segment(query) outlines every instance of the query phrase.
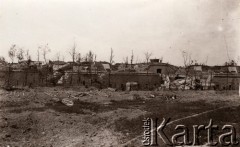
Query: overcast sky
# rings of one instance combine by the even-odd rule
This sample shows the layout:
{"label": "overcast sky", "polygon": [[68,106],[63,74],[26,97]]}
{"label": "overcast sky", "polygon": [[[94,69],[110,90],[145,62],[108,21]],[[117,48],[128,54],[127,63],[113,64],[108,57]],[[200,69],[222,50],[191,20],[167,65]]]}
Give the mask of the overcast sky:
{"label": "overcast sky", "polygon": [[115,56],[114,58],[115,62],[123,62],[123,57],[130,56],[133,49],[135,61],[144,61],[144,52],[148,51],[153,53],[153,58],[158,58],[163,57],[163,61],[178,65],[183,65],[183,60],[180,51],[185,50],[192,54],[192,59],[212,65],[217,64],[222,64],[228,60],[227,51],[230,59],[236,59],[240,54],[240,0],[0,0],[0,56],[8,56],[7,52],[12,44],[16,44],[19,47],[30,50],[33,60],[36,60],[37,47],[48,43],[51,51],[47,58],[54,60],[57,52],[61,52],[61,56],[65,56],[65,60],[70,60],[70,56],[68,52],[76,41],[78,51],[85,55],[90,50],[97,54],[97,60],[102,60],[109,61],[110,49],[113,48]]}

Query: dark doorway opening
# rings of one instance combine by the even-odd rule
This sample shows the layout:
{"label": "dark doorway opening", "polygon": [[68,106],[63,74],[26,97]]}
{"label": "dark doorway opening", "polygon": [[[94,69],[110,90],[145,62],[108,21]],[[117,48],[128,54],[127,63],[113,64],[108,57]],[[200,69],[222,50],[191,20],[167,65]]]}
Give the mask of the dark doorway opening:
{"label": "dark doorway opening", "polygon": [[157,69],[157,73],[161,73],[162,71],[162,69]]}

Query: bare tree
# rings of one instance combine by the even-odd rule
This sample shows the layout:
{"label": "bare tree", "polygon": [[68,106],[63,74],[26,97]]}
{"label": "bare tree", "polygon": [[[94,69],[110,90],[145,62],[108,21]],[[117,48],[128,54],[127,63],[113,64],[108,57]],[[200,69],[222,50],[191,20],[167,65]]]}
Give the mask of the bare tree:
{"label": "bare tree", "polygon": [[96,62],[97,55],[95,53],[94,58],[94,62]]}
{"label": "bare tree", "polygon": [[113,49],[111,48],[110,58],[109,62],[111,66],[114,62],[113,60],[114,56],[113,53]]}
{"label": "bare tree", "polygon": [[41,47],[39,45],[37,52],[37,60],[39,63],[40,59],[40,51]]}
{"label": "bare tree", "polygon": [[149,60],[152,55],[152,53],[148,52],[146,52],[144,53],[147,64],[149,63]]}
{"label": "bare tree", "polygon": [[48,45],[47,43],[45,46],[41,47],[42,51],[42,53],[45,63],[47,63],[47,54],[51,52],[51,50]]}
{"label": "bare tree", "polygon": [[123,59],[125,65],[125,68],[127,68],[128,64],[128,56],[124,58]]}
{"label": "bare tree", "polygon": [[237,56],[237,58],[236,56],[234,60],[234,58],[230,58],[232,59],[228,61],[230,62],[225,62],[224,66],[225,65],[228,65],[226,66],[231,65],[237,66],[240,60],[240,56]]}
{"label": "bare tree", "polygon": [[133,68],[133,60],[134,58],[133,51],[132,49],[131,60],[131,68]]}
{"label": "bare tree", "polygon": [[88,62],[88,54],[86,54],[84,58],[84,61],[87,62]]}
{"label": "bare tree", "polygon": [[78,70],[78,84],[80,84],[81,80],[81,75],[80,77],[81,68],[80,70],[81,65],[80,64],[82,60],[81,55],[81,53],[77,53],[76,60],[77,63],[79,63],[78,67],[77,65],[78,69],[77,72]]}
{"label": "bare tree", "polygon": [[207,65],[208,60],[208,56],[207,55],[206,60],[204,64]]}
{"label": "bare tree", "polygon": [[87,61],[91,63],[94,61],[94,53],[90,50],[87,55]]}
{"label": "bare tree", "polygon": [[6,64],[6,60],[5,59],[3,56],[0,56],[0,63],[5,64]]}
{"label": "bare tree", "polygon": [[27,48],[26,53],[25,55],[27,60],[31,60],[31,57],[29,53],[29,48],[28,50]]}
{"label": "bare tree", "polygon": [[60,61],[60,52],[57,52],[55,56],[57,61]]}
{"label": "bare tree", "polygon": [[8,50],[8,54],[13,64],[14,60],[14,59],[16,55],[16,45],[15,44],[11,46],[9,52]]}
{"label": "bare tree", "polygon": [[16,54],[18,61],[22,61],[24,58],[24,50],[22,48],[18,48],[20,49],[17,49],[17,54]]}
{"label": "bare tree", "polygon": [[60,57],[60,52],[57,52],[55,56],[56,59],[55,59],[57,62],[57,69],[59,69],[59,65]]}
{"label": "bare tree", "polygon": [[186,76],[185,74],[186,78],[185,76],[184,88],[185,90],[187,79],[187,78],[189,75],[190,70],[190,66],[193,65],[193,61],[191,57],[191,53],[185,52],[187,51],[182,51],[182,55],[184,63],[185,70]]}
{"label": "bare tree", "polygon": [[191,54],[185,51],[182,51],[182,55],[184,62],[184,66],[186,67],[194,63],[193,62],[193,61],[191,57]]}
{"label": "bare tree", "polygon": [[81,57],[81,53],[77,53],[76,60],[76,62],[81,63],[82,59]]}
{"label": "bare tree", "polygon": [[[25,70],[25,74],[26,72],[25,77],[25,85],[27,85],[28,81],[28,76],[29,70],[28,72],[29,68],[31,59],[31,57],[29,53],[29,49],[27,49],[25,54],[26,58],[28,61],[27,60],[28,69]],[[29,86],[30,86],[30,85],[29,84]]]}
{"label": "bare tree", "polygon": [[128,64],[128,57],[127,55],[124,59],[123,57],[123,62],[126,64]]}
{"label": "bare tree", "polygon": [[93,66],[91,66],[93,62],[94,58],[94,53],[90,50],[88,54],[87,52],[87,60],[89,63],[89,69],[91,80],[91,85],[92,83],[92,68],[91,67]]}
{"label": "bare tree", "polygon": [[77,52],[76,51],[76,43],[74,41],[73,48],[72,46],[70,53],[69,51],[70,56],[71,54],[72,62],[75,62]]}
{"label": "bare tree", "polygon": [[108,85],[110,88],[111,84],[111,71],[113,63],[114,63],[113,59],[114,57],[113,50],[111,47],[110,57],[109,61],[110,65],[110,69],[108,75],[109,73],[108,80]]}
{"label": "bare tree", "polygon": [[[148,65],[150,58],[152,55],[153,54],[149,52],[145,52],[144,55],[145,55],[145,59],[147,63],[147,65]],[[148,74],[149,68],[147,66],[147,76]]]}
{"label": "bare tree", "polygon": [[[11,46],[9,52],[8,50],[8,54],[12,62],[12,65],[14,63],[14,59],[16,55],[16,45],[15,44]],[[10,68],[11,64],[9,67],[8,74],[8,76],[7,85],[10,86],[10,81],[11,75],[10,77],[11,73],[11,66]]]}
{"label": "bare tree", "polygon": [[[72,47],[69,52],[70,56],[71,56],[73,64],[75,63],[77,53],[76,50],[76,46],[77,48],[75,41]],[[71,73],[71,77],[70,81],[71,85],[73,80],[73,76]],[[74,72],[74,69],[72,64],[72,72]]]}

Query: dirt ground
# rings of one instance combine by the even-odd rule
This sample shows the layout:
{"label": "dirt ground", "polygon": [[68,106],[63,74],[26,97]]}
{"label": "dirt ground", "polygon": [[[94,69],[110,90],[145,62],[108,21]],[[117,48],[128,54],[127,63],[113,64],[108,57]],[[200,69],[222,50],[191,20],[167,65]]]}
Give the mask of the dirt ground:
{"label": "dirt ground", "polygon": [[[110,89],[98,90],[94,88],[72,87],[74,88],[60,87],[39,87],[32,89],[26,89],[11,91],[0,90],[0,146],[7,147],[12,147],[19,146],[26,147],[30,146],[43,147],[87,147],[91,146],[95,147],[126,146],[142,146],[141,137],[143,133],[142,120],[147,117],[156,118],[171,118],[171,120],[179,120],[169,126],[174,130],[174,124],[180,122],[186,124],[207,124],[211,117],[215,124],[223,124],[227,123],[239,126],[240,118],[239,114],[240,110],[240,98],[235,91],[217,91],[133,91],[129,92],[117,91]],[[66,98],[74,102],[73,106],[67,106],[61,101]],[[205,111],[212,111],[195,117],[194,115]]]}

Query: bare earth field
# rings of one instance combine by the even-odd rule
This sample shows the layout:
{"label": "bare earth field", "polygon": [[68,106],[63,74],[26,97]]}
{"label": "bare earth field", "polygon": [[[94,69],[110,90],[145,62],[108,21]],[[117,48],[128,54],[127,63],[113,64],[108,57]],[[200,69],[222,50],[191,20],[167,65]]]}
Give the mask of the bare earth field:
{"label": "bare earth field", "polygon": [[[239,138],[240,132],[239,128],[240,116],[240,98],[236,92],[194,91],[137,91],[125,92],[113,91],[106,89],[100,91],[93,88],[86,89],[81,87],[68,88],[64,87],[41,87],[37,88],[11,91],[0,90],[0,146],[12,147],[19,146],[26,147],[30,146],[43,147],[78,147],[101,146],[105,147],[114,146],[142,146],[143,124],[142,120],[147,117],[156,118],[161,122],[163,118],[171,118],[172,123],[167,126],[166,134],[171,134],[177,124],[184,124],[188,126],[196,125],[200,124],[207,125],[212,118],[214,124],[221,126],[225,124],[233,125],[235,127]],[[66,97],[74,102],[74,105],[70,107],[65,105],[60,101]],[[159,140],[160,146],[165,146],[161,140]],[[172,97],[176,95],[176,99]],[[202,138],[204,141],[204,133]]]}

